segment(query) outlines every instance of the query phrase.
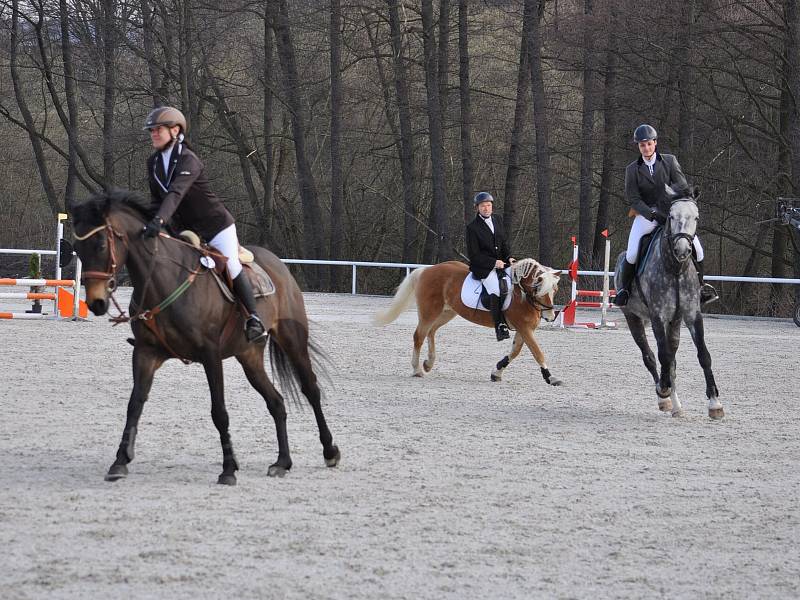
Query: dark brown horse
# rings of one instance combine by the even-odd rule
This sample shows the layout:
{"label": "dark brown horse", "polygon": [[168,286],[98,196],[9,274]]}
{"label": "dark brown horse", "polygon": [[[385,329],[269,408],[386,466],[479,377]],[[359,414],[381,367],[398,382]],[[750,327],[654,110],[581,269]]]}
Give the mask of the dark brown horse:
{"label": "dark brown horse", "polygon": [[[414,347],[412,361],[413,375],[419,377],[432,369],[435,359],[435,335],[438,329],[458,315],[471,322],[487,327],[494,327],[491,313],[466,306],[461,299],[461,287],[468,273],[468,265],[455,261],[450,261],[418,269],[408,275],[400,285],[390,306],[375,317],[375,323],[383,325],[393,322],[415,299],[418,313],[418,324],[414,333]],[[557,291],[560,272],[541,265],[533,259],[527,258],[515,262],[512,268],[513,293],[511,304],[505,314],[510,327],[516,330],[513,340],[511,352],[500,360],[491,376],[491,381],[500,381],[504,370],[520,353],[523,345],[527,345],[539,365],[545,381],[551,385],[560,385],[561,381],[552,376],[546,364],[544,355],[533,334],[543,315],[550,320],[554,320],[553,299]],[[428,341],[428,356],[420,369],[419,358],[421,349],[426,337]]]}
{"label": "dark brown horse", "polygon": [[[229,418],[225,403],[222,360],[234,355],[242,366],[249,383],[262,395],[275,422],[278,444],[278,458],[268,469],[269,476],[283,476],[292,466],[287,436],[285,401],[267,376],[264,366],[264,345],[248,343],[244,335],[242,314],[235,303],[226,300],[208,270],[200,264],[201,254],[188,244],[163,234],[151,240],[144,240],[141,234],[144,223],[152,216],[145,200],[130,192],[119,191],[97,195],[82,203],[70,203],[76,238],[75,249],[83,262],[87,304],[95,315],[106,314],[119,270],[124,264],[134,285],[130,320],[134,336],[133,365],[134,384],[128,405],[126,421],[117,455],[105,478],[112,481],[128,476],[127,464],[133,460],[138,423],[156,371],[167,359],[175,358],[203,364],[211,394],[211,416],[220,436],[223,456],[223,468],[218,483],[235,485],[238,466],[229,432]],[[302,294],[290,272],[276,256],[263,248],[252,247],[256,262],[269,274],[276,288],[275,294],[258,299],[258,313],[269,332],[269,346],[273,367],[287,394],[296,397],[296,382],[313,408],[323,449],[324,462],[330,467],[338,464],[340,454],[325,420],[320,402],[320,389],[311,363],[307,321]]]}

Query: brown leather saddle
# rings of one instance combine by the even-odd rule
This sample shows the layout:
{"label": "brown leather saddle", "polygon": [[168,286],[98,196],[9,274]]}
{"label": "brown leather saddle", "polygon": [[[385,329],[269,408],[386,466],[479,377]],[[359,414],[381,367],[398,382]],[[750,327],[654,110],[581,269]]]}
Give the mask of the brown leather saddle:
{"label": "brown leather saddle", "polygon": [[[180,233],[180,237],[192,244],[202,254],[201,263],[212,275],[226,300],[232,303],[236,302],[236,298],[232,290],[232,284],[226,269],[227,258],[203,242],[195,232],[186,230]],[[264,297],[274,294],[276,290],[274,283],[269,275],[255,260],[253,253],[243,246],[239,246],[239,259],[247,276],[250,280],[255,298]]]}

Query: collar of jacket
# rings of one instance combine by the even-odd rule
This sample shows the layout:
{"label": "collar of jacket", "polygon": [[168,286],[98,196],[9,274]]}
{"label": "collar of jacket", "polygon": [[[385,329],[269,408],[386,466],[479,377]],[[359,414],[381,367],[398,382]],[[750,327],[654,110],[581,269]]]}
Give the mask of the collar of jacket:
{"label": "collar of jacket", "polygon": [[178,160],[178,156],[182,154],[183,144],[178,141],[173,147],[170,153],[170,158],[169,162],[170,166],[169,171],[165,175],[165,181],[162,181],[159,177],[157,167],[161,158],[161,151],[157,151],[155,154],[155,160],[153,166],[153,175],[158,185],[162,188],[164,192],[168,192],[171,181],[173,177],[176,164]]}
{"label": "collar of jacket", "polygon": [[[644,164],[644,160],[642,156],[640,155],[637,161],[640,166]],[[656,152],[656,161],[661,161],[663,160],[661,154],[658,152]]]}

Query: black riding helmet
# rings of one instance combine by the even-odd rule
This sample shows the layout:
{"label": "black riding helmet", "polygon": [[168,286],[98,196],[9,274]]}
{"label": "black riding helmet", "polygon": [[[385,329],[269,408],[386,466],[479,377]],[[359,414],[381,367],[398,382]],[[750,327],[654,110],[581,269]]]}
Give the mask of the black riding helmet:
{"label": "black riding helmet", "polygon": [[654,127],[648,124],[642,124],[636,128],[634,132],[633,138],[636,143],[651,140],[657,140],[658,135]]}
{"label": "black riding helmet", "polygon": [[476,207],[483,202],[489,202],[493,203],[494,200],[492,195],[487,192],[483,191],[478,193],[474,196],[473,202]]}

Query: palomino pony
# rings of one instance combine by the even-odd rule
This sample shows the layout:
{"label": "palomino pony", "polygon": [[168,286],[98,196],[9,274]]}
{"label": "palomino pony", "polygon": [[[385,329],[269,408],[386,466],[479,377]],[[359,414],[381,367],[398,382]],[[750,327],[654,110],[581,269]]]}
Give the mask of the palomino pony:
{"label": "palomino pony", "polygon": [[[622,309],[634,340],[641,351],[644,364],[654,379],[661,411],[672,411],[673,416],[681,416],[682,408],[676,389],[676,353],[679,345],[681,322],[688,328],[697,350],[698,359],[704,373],[709,417],[716,419],[722,418],[724,414],[711,366],[711,358],[705,342],[700,300],[700,284],[691,256],[699,215],[696,199],[700,194],[694,188],[684,187],[673,189],[667,186],[667,192],[672,201],[669,217],[665,228],[656,232],[650,248],[650,253],[632,288],[629,302]],[[659,376],[653,353],[647,341],[645,327],[646,321],[650,321],[656,341],[661,371]],[[624,252],[619,255],[616,267],[616,286],[620,286],[621,261],[626,259]]]}
{"label": "palomino pony", "polygon": [[[156,371],[169,358],[203,364],[211,394],[211,416],[220,436],[224,466],[217,483],[235,485],[238,466],[229,432],[229,419],[225,404],[222,359],[234,356],[240,363],[250,384],[262,395],[275,424],[278,443],[278,459],[268,470],[269,476],[283,476],[292,466],[286,428],[286,411],[283,398],[267,376],[264,366],[264,345],[248,343],[243,330],[243,318],[236,304],[225,300],[216,282],[200,261],[201,253],[189,244],[163,234],[150,241],[141,236],[144,223],[152,216],[146,200],[128,191],[97,194],[83,203],[70,203],[76,238],[75,248],[85,267],[83,274],[88,306],[96,316],[105,314],[115,289],[118,270],[125,264],[134,285],[130,320],[134,336],[133,363],[134,383],[127,410],[127,417],[117,455],[105,478],[112,481],[128,476],[127,464],[133,460],[138,423]],[[275,255],[262,248],[252,247],[256,262],[268,273],[276,288],[274,294],[258,299],[258,313],[269,332],[269,345],[273,368],[288,394],[296,398],[296,382],[313,408],[327,466],[335,466],[340,458],[320,405],[320,389],[310,361],[307,317],[301,292],[289,271]]]}
{"label": "palomino pony", "polygon": [[[457,261],[449,261],[435,265],[414,270],[401,283],[390,306],[375,316],[375,323],[385,325],[393,321],[416,300],[418,323],[413,337],[414,347],[412,359],[413,375],[419,377],[432,369],[435,359],[435,333],[457,315],[471,322],[487,327],[495,327],[490,312],[467,307],[461,300],[461,288],[468,271],[468,265]],[[534,332],[543,316],[548,320],[554,320],[553,299],[557,289],[560,272],[541,265],[532,258],[524,258],[512,264],[512,301],[505,315],[509,326],[516,331],[513,339],[511,352],[500,360],[491,376],[491,381],[500,381],[504,370],[519,354],[524,341],[539,365],[545,381],[551,385],[560,385],[561,381],[552,376],[548,368],[542,351],[534,337]],[[426,337],[428,342],[428,356],[420,368],[419,361],[421,348]]]}

